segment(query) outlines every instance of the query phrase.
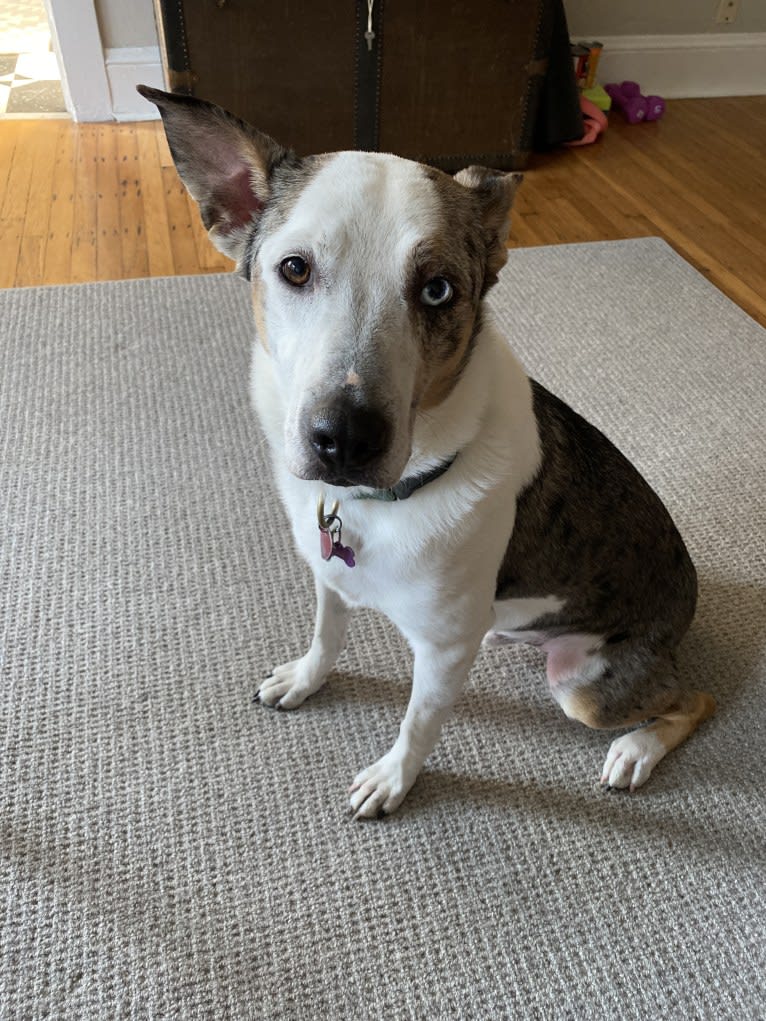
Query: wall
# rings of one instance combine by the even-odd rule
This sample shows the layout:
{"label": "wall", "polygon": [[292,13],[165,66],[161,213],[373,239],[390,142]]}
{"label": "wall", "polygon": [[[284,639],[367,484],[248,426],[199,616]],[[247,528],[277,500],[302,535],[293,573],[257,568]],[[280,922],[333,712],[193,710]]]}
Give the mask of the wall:
{"label": "wall", "polygon": [[564,0],[571,38],[576,41],[597,39],[605,43],[597,75],[601,82],[638,81],[646,92],[676,98],[766,94],[766,4],[761,0],[741,0],[737,17],[730,25],[714,21],[720,0]]}
{"label": "wall", "polygon": [[158,46],[158,38],[155,24],[152,0],[95,0],[96,13],[104,49],[131,47]]}
{"label": "wall", "polygon": [[613,36],[766,32],[766,4],[761,0],[741,0],[737,20],[730,25],[714,23],[719,0],[563,0],[572,37],[597,38],[601,36]]}
{"label": "wall", "polygon": [[[571,36],[593,37],[606,36],[762,32],[766,32],[766,4],[761,0],[741,0],[737,21],[730,25],[715,24],[714,19],[719,0],[564,0]],[[131,47],[158,45],[152,0],[95,0],[104,48]]]}
{"label": "wall", "polygon": [[[766,4],[761,0],[741,0],[739,13],[736,21],[730,25],[715,24],[714,19],[719,0],[563,0],[572,37],[596,38],[600,35],[609,36],[685,34],[766,32]],[[158,43],[152,0],[94,0],[104,48],[153,46]]]}

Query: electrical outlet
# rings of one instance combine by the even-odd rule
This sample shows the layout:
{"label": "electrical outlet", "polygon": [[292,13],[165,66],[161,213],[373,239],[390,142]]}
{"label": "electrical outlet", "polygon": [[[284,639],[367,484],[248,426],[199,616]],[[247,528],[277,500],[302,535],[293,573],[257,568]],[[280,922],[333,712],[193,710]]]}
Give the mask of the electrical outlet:
{"label": "electrical outlet", "polygon": [[720,0],[715,17],[715,23],[720,23],[731,24],[736,20],[739,10],[739,0]]}

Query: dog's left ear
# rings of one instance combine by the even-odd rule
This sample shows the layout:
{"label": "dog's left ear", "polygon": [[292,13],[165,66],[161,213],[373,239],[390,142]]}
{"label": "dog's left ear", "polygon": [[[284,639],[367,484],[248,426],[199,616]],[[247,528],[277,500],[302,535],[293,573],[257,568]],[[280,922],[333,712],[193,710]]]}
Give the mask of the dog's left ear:
{"label": "dog's left ear", "polygon": [[237,262],[240,270],[246,269],[242,264],[253,227],[269,199],[273,169],[286,159],[295,157],[271,138],[213,104],[195,98],[168,93],[139,84],[137,91],[158,107],[175,165],[186,188],[198,204],[203,222],[215,246],[223,253]]}
{"label": "dog's left ear", "polygon": [[488,245],[488,275],[491,281],[507,261],[507,243],[510,230],[510,215],[515,193],[523,178],[523,174],[513,172],[505,173],[480,166],[471,166],[458,172],[454,178],[458,183],[472,190],[479,200],[483,225],[486,233]]}

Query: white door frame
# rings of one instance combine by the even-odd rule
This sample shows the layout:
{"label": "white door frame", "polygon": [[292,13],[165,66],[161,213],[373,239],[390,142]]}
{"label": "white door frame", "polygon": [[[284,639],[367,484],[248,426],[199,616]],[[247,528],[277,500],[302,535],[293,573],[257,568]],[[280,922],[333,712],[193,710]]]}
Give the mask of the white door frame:
{"label": "white door frame", "polygon": [[62,87],[67,108],[75,121],[102,121],[114,119],[110,89],[106,72],[104,52],[93,0],[44,0],[53,42],[62,78]]}
{"label": "white door frame", "polygon": [[141,82],[160,88],[165,88],[159,46],[129,47],[104,50],[93,0],[44,0],[54,47],[61,74],[62,86],[67,110],[75,121],[128,121],[154,119],[158,116],[156,108],[137,94],[134,86]]}

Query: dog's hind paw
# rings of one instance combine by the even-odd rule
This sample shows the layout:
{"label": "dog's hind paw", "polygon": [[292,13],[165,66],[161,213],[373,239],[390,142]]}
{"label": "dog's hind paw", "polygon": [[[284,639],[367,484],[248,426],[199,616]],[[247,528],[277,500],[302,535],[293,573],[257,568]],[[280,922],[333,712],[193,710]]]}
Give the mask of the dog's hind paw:
{"label": "dog's hind paw", "polygon": [[644,784],[649,777],[654,767],[666,753],[667,749],[655,734],[648,728],[641,728],[612,741],[602,772],[601,784],[614,788],[623,788],[630,787],[631,792]]}
{"label": "dog's hind paw", "polygon": [[300,659],[275,667],[271,675],[262,684],[256,695],[256,699],[265,705],[280,709],[294,709],[300,706],[306,698],[321,688],[324,683],[326,675],[317,676],[316,672],[312,670],[308,654]]}
{"label": "dog's hind paw", "polygon": [[375,763],[358,774],[349,789],[351,810],[354,814],[354,819],[371,818],[392,813],[401,803],[416,779],[419,769],[405,768],[400,757],[389,752]]}

